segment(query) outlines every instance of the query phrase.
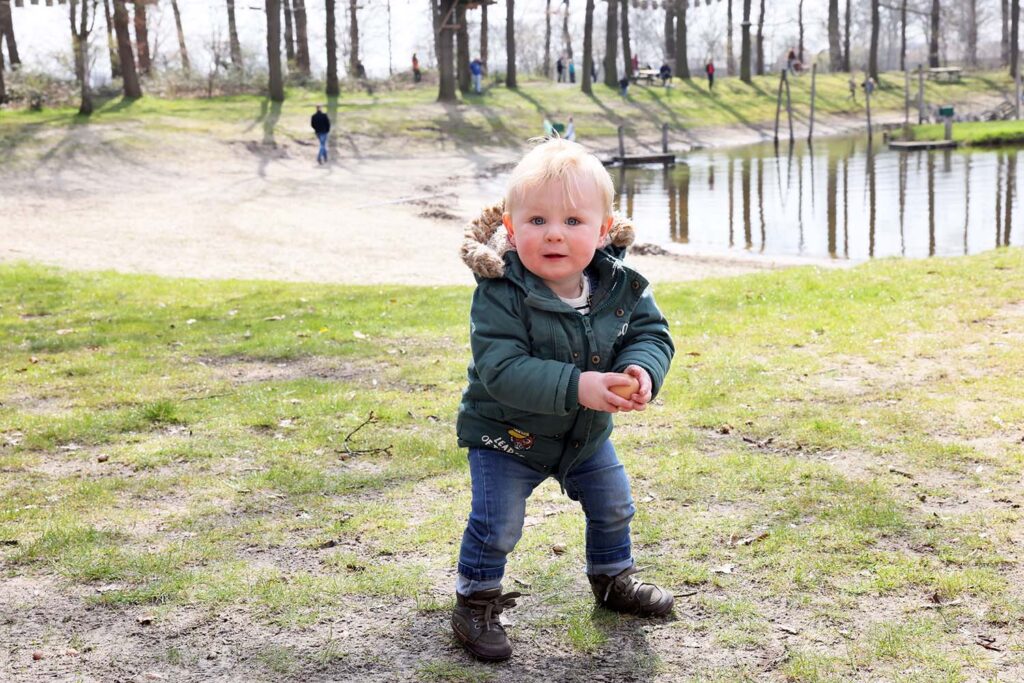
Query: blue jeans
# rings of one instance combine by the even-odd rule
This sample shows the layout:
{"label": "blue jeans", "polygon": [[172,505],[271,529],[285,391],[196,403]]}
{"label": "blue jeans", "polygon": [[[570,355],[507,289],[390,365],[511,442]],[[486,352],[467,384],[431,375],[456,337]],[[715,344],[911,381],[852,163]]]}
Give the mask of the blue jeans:
{"label": "blue jeans", "polygon": [[327,161],[328,157],[327,149],[328,133],[316,133],[320,143],[320,147],[317,159],[318,163]]}
{"label": "blue jeans", "polygon": [[473,86],[475,93],[480,94],[482,91],[482,74],[472,74]]}
{"label": "blue jeans", "polygon": [[[534,489],[547,478],[515,457],[498,451],[471,447],[468,454],[472,484],[472,506],[460,551],[456,591],[463,595],[498,587],[504,574],[506,559],[522,535],[526,501]],[[632,565],[630,523],[635,511],[628,478],[610,441],[605,441],[595,454],[568,472],[563,483],[569,498],[580,502],[586,518],[586,573],[615,575]]]}

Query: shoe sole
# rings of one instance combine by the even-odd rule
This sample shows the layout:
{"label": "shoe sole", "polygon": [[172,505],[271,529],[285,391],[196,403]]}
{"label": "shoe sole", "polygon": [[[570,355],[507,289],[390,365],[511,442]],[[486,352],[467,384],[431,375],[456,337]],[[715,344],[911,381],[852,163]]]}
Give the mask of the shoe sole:
{"label": "shoe sole", "polygon": [[511,657],[511,652],[507,655],[489,655],[479,652],[473,648],[473,646],[466,636],[456,628],[454,623],[452,623],[452,628],[455,635],[469,653],[482,661],[489,662],[494,662],[505,661]]}

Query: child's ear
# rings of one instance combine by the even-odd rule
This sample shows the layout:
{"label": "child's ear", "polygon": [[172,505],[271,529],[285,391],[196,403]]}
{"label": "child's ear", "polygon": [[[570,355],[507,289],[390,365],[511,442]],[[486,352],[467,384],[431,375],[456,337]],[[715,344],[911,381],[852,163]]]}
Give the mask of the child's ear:
{"label": "child's ear", "polygon": [[514,229],[512,219],[510,213],[503,213],[502,218],[503,225],[505,226],[508,238],[509,245],[515,248],[515,240]]}
{"label": "child's ear", "polygon": [[601,226],[600,235],[602,242],[606,241],[611,227],[613,222],[613,216],[608,216],[605,220]]}

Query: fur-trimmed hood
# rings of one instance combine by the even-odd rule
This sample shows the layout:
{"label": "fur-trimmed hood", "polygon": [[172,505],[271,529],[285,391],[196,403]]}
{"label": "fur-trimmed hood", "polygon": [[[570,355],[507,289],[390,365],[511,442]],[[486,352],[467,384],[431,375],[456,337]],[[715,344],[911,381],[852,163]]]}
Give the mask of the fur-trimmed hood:
{"label": "fur-trimmed hood", "polygon": [[[471,222],[464,233],[464,238],[460,251],[462,259],[478,278],[499,278],[505,275],[504,255],[510,250],[507,233],[502,221],[504,210],[504,199],[492,205],[484,208],[480,216]],[[629,246],[634,242],[635,232],[630,220],[618,214],[613,214],[613,222],[609,232],[606,245],[601,248],[608,251],[618,258],[622,257]]]}

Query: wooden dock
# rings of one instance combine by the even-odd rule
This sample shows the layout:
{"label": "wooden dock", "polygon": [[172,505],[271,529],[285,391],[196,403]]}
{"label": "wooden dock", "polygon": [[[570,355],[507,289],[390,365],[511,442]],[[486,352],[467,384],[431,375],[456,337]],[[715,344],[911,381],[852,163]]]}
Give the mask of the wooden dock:
{"label": "wooden dock", "polygon": [[622,165],[627,166],[649,164],[666,164],[671,165],[675,163],[676,157],[675,153],[655,153],[657,154],[616,156],[603,160],[604,166]]}
{"label": "wooden dock", "polygon": [[913,141],[889,140],[889,147],[891,150],[904,151],[920,151],[936,149],[952,149],[958,147],[958,142],[951,140]]}

